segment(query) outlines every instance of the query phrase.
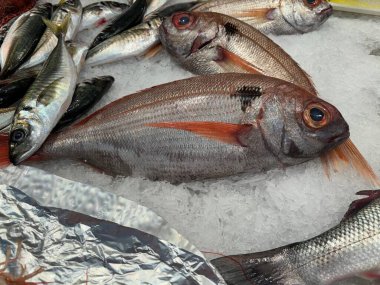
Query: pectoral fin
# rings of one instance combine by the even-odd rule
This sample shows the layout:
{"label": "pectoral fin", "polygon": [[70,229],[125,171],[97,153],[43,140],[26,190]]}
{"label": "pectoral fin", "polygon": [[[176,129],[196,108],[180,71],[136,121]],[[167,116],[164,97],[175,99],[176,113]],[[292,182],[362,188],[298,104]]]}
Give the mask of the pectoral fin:
{"label": "pectoral fin", "polygon": [[220,57],[216,62],[223,68],[228,71],[233,72],[239,71],[241,72],[255,74],[263,74],[261,70],[242,58],[235,54],[221,47],[219,47]]}
{"label": "pectoral fin", "polygon": [[246,147],[246,145],[240,141],[240,136],[250,131],[254,127],[249,124],[235,124],[219,122],[162,122],[160,123],[154,123],[146,124],[146,126],[158,128],[167,128],[188,131],[201,136],[214,140],[220,141],[229,144],[241,146]]}

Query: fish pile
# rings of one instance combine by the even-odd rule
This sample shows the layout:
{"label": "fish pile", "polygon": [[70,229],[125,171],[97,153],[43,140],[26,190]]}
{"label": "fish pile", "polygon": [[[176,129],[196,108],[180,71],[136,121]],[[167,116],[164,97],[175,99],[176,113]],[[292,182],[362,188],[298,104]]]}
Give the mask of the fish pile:
{"label": "fish pile", "polygon": [[[0,64],[0,165],[35,163],[39,161],[66,159],[82,162],[110,175],[143,176],[153,180],[165,180],[173,183],[223,177],[248,172],[253,174],[276,168],[283,168],[321,157],[327,170],[338,161],[349,162],[374,184],[380,183],[376,175],[349,138],[349,126],[337,108],[319,97],[311,78],[293,58],[264,34],[290,34],[310,32],[320,27],[332,13],[332,7],[324,0],[275,0],[271,1],[219,0],[184,2],[135,0],[122,3],[109,1],[99,2],[83,7],[81,0],[61,0],[57,7],[49,3],[38,4],[0,29]],[[82,67],[106,64],[137,56],[151,57],[158,53],[163,47],[178,64],[198,76],[153,87],[121,98],[86,116],[92,108],[109,89],[114,81],[113,76],[101,76],[78,83]],[[257,284],[289,284],[295,280],[301,284],[326,284],[333,278],[302,279],[302,272],[292,272],[299,265],[305,246],[291,246],[292,256],[288,257],[289,248],[253,256],[254,270],[249,261],[238,257],[238,264],[246,262],[248,272]],[[230,284],[245,284],[240,272],[231,269],[223,259],[215,262]],[[77,41],[77,35],[96,28],[102,29],[88,46]],[[276,263],[287,258],[297,259],[281,263],[265,267],[272,257]],[[291,277],[279,275],[281,270],[292,271]],[[349,274],[362,268],[350,268]],[[372,259],[370,250],[365,256]],[[345,225],[351,226],[349,218]]]}

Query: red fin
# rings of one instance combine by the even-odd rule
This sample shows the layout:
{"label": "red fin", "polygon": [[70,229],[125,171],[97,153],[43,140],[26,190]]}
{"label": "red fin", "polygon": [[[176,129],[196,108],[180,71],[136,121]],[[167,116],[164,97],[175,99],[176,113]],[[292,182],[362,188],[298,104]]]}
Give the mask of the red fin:
{"label": "red fin", "polygon": [[359,275],[361,277],[366,278],[364,279],[375,280],[380,280],[380,271],[368,271],[370,272],[366,272]]}
{"label": "red fin", "polygon": [[162,45],[160,43],[158,44],[157,44],[147,50],[147,52],[142,56],[146,59],[152,58],[153,57],[157,55],[162,49]]}
{"label": "red fin", "polygon": [[277,8],[256,8],[258,9],[246,10],[231,13],[230,16],[237,18],[246,18],[246,17],[250,18],[254,18],[263,20],[267,21],[269,20],[273,20],[272,12]]}
{"label": "red fin", "polygon": [[365,207],[374,200],[380,198],[380,189],[378,190],[365,190],[357,192],[356,194],[359,195],[367,196],[367,197],[353,201],[350,205],[348,210],[343,219],[346,219],[357,213],[359,211]]}
{"label": "red fin", "polygon": [[247,73],[258,74],[262,74],[262,71],[237,55],[219,46],[219,50],[221,54],[221,59],[216,61],[218,64],[225,68],[229,71],[241,71]]}
{"label": "red fin", "polygon": [[9,135],[4,133],[2,135],[0,132],[0,168],[3,168],[11,164],[10,160],[9,159],[9,146],[8,141],[9,139]]}
{"label": "red fin", "polygon": [[236,124],[217,122],[164,122],[160,123],[154,123],[146,124],[146,126],[154,127],[159,128],[169,128],[188,131],[208,138],[230,144],[242,146],[246,146],[239,139],[240,135],[250,131],[252,129],[252,125],[246,124]]}

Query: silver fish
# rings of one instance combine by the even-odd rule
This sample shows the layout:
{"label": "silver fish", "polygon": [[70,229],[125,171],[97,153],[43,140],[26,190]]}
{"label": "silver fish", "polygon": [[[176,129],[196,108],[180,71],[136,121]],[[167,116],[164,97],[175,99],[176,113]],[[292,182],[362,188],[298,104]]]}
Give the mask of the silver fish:
{"label": "silver fish", "polygon": [[[65,38],[66,41],[70,41],[74,39],[78,31],[82,16],[82,5],[80,0],[61,0],[58,8],[53,14],[52,18],[52,22],[56,25],[61,25],[66,16],[70,13],[70,21],[68,29]],[[21,69],[24,69],[32,67],[42,63],[48,58],[50,54],[57,45],[58,39],[50,29],[46,29],[46,30],[33,53],[30,59],[21,66]]]}
{"label": "silver fish", "polygon": [[116,17],[122,13],[126,9],[131,6],[129,4],[111,1],[102,1],[100,2],[94,3],[84,7],[83,12],[82,20],[79,29],[81,31],[88,29],[95,28],[99,27],[105,24],[111,19]]}
{"label": "silver fish", "polygon": [[1,59],[1,77],[4,78],[13,73],[31,54],[38,43],[45,29],[45,26],[41,17],[49,18],[51,11],[51,4],[44,4],[37,6],[30,11],[21,15],[12,25],[7,34],[1,47],[0,55]]}
{"label": "silver fish", "polygon": [[270,33],[279,35],[284,34],[306,33],[317,29],[321,25],[332,15],[333,9],[327,0],[237,0],[212,0],[203,3],[196,6],[193,11],[204,12],[215,12],[231,16],[247,23],[264,33]]}
{"label": "silver fish", "polygon": [[113,175],[132,175],[143,176],[153,179],[165,179],[172,182],[180,182],[189,180],[222,177],[248,171],[254,174],[268,169],[301,163],[316,157],[343,142],[349,135],[348,125],[336,108],[295,85],[278,79],[253,74],[216,74],[177,81],[147,89],[120,99],[106,106],[85,119],[55,135],[51,135],[43,145],[37,155],[45,159],[56,159],[63,158],[77,160],[84,162]]}
{"label": "silver fish", "polygon": [[92,66],[108,63],[140,55],[146,54],[160,43],[158,29],[162,22],[161,18],[157,17],[150,20],[110,38],[102,42],[90,50],[87,55],[86,64]]}
{"label": "silver fish", "polygon": [[235,255],[219,258],[211,261],[217,268],[229,285],[235,285],[325,285],[357,275],[371,275],[370,272],[378,270],[380,266],[380,191],[362,191],[357,194],[370,196],[355,202],[351,205],[348,217],[337,226],[322,234],[309,240],[265,252],[240,255]]}
{"label": "silver fish", "polygon": [[67,28],[71,16],[67,16],[62,25],[58,27],[51,22],[45,21],[59,38],[58,43],[47,60],[43,68],[30,88],[18,106],[12,124],[9,143],[10,149],[10,159],[13,163],[18,164],[34,154],[40,147],[69,106],[75,89],[76,82],[78,77],[74,63],[64,41],[64,32]]}
{"label": "silver fish", "polygon": [[10,125],[12,122],[15,110],[15,107],[9,107],[11,108],[6,108],[0,109],[0,132],[4,132],[8,130]]}

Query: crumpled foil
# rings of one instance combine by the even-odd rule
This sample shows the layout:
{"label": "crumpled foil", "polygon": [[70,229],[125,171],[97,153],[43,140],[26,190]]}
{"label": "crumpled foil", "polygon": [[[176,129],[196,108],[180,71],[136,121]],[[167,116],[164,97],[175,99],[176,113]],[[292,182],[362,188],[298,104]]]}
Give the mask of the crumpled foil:
{"label": "crumpled foil", "polygon": [[[190,242],[169,226],[167,222],[152,211],[134,202],[91,186],[61,178],[31,167],[9,167],[0,172],[0,183],[13,186],[0,185],[1,196],[0,205],[0,262],[5,261],[7,248],[12,250],[11,258],[16,256],[18,242],[22,241],[22,249],[17,262],[10,263],[6,271],[17,277],[21,272],[21,266],[25,266],[25,274],[33,273],[42,266],[45,270],[26,281],[31,282],[49,282],[48,284],[169,284],[226,284],[217,271]],[[50,207],[43,207],[39,204]]]}
{"label": "crumpled foil", "polygon": [[[142,231],[68,210],[53,208],[42,207],[34,200],[21,191],[9,186],[0,186],[0,239],[1,243],[0,254],[0,261],[6,261],[6,250],[11,250],[11,261],[6,268],[6,272],[16,277],[22,275],[36,273],[28,282],[49,282],[48,284],[180,284],[188,285],[197,284],[224,284],[204,258]],[[6,283],[2,279],[0,272],[0,284]],[[21,250],[17,257],[17,251],[18,245]],[[43,267],[42,273],[35,271]]]}

